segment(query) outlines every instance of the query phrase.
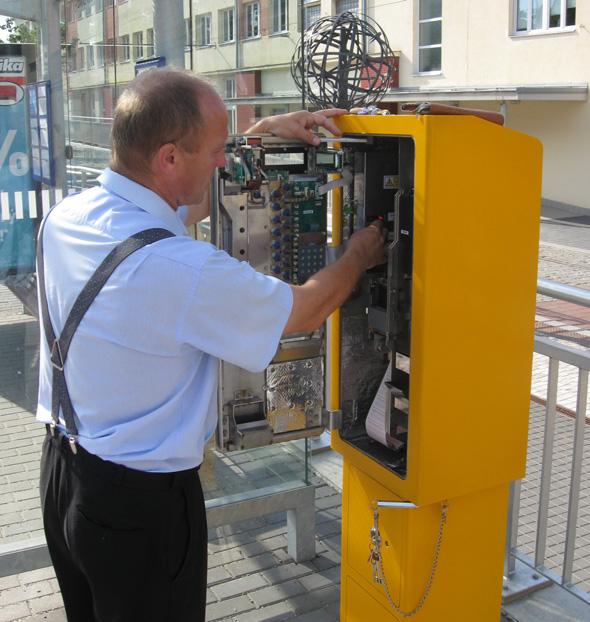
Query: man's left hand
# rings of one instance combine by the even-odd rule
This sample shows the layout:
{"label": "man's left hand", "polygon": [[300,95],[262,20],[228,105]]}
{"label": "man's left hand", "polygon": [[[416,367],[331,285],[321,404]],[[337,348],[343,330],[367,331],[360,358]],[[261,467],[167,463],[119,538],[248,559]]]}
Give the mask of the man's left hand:
{"label": "man's left hand", "polygon": [[343,109],[332,108],[313,112],[303,110],[264,118],[249,129],[245,134],[271,133],[282,138],[295,138],[316,146],[320,144],[320,139],[311,129],[321,126],[336,136],[340,136],[341,132],[334,121],[334,118],[348,113]]}

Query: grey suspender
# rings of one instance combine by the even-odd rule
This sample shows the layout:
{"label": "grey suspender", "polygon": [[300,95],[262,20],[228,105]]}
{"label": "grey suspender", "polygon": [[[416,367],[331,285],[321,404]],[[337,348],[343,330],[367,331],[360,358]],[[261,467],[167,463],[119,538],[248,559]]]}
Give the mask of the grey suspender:
{"label": "grey suspender", "polygon": [[59,412],[61,408],[71,449],[76,454],[76,443],[78,432],[75,420],[75,413],[67,387],[64,368],[71,341],[79,324],[92,303],[118,265],[134,252],[145,246],[166,238],[175,236],[170,231],[158,228],[143,230],[131,236],[116,246],[101,263],[82,290],[73,304],[60,335],[56,337],[50,318],[46,294],[43,252],[43,235],[45,223],[50,214],[48,214],[41,226],[38,237],[37,268],[42,321],[47,342],[50,350],[52,369],[52,421],[50,429],[53,436],[59,421]]}

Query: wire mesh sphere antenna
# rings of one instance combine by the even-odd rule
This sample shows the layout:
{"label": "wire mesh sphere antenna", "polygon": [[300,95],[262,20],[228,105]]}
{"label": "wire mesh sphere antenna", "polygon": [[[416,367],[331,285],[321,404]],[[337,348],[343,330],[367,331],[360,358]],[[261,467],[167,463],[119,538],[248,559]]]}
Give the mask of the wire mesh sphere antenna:
{"label": "wire mesh sphere antenna", "polygon": [[349,11],[339,15],[321,18],[306,29],[302,35],[291,61],[291,74],[299,89],[311,103],[320,107],[334,106],[348,109],[352,107],[374,105],[382,99],[392,82],[394,71],[392,60],[393,54],[385,33],[375,21],[366,16],[360,18]]}

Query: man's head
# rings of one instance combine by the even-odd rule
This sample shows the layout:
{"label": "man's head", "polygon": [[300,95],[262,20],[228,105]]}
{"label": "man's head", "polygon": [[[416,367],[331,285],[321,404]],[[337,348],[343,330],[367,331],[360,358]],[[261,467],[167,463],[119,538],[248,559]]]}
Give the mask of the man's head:
{"label": "man's head", "polygon": [[168,68],[149,70],[141,73],[122,94],[115,109],[112,131],[112,168],[153,189],[174,208],[182,204],[200,203],[215,167],[224,165],[224,145],[227,134],[227,114],[223,103],[213,88],[195,75],[183,70]]}

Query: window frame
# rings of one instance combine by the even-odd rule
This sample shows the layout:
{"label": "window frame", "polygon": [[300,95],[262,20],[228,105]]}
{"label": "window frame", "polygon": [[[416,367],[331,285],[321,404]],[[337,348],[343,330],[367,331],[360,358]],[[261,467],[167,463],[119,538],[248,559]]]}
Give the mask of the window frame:
{"label": "window frame", "polygon": [[184,42],[185,51],[191,44],[191,30],[190,17],[189,19],[188,17],[184,19],[184,29],[185,43]]}
{"label": "window frame", "polygon": [[82,71],[86,70],[86,53],[84,45],[80,45],[76,51],[76,61],[75,59],[76,67],[76,71]]}
{"label": "window frame", "polygon": [[86,66],[88,70],[94,69],[96,68],[96,64],[95,51],[94,44],[88,44],[86,47]]}
{"label": "window frame", "polygon": [[[345,12],[350,12],[358,16],[360,12],[359,4],[359,0],[349,0],[356,3],[356,8],[348,7],[343,9],[339,11],[338,8],[338,2],[339,0],[335,0],[333,14],[335,15],[339,15]],[[343,2],[347,2],[347,0],[341,0]]]}
{"label": "window frame", "polygon": [[[321,19],[321,4],[322,3],[318,2],[314,4],[308,4],[304,5],[304,30],[320,19]],[[318,10],[317,18],[310,22],[308,16],[311,9]]]}
{"label": "window frame", "polygon": [[[542,0],[542,24],[541,28],[532,28],[533,11],[532,10],[533,0],[527,0],[527,28],[524,30],[518,30],[518,18],[519,0],[513,0],[512,5],[512,28],[511,37],[524,37],[563,33],[576,31],[577,27],[575,23],[572,25],[565,25],[567,6],[567,0],[561,0],[560,21],[560,26],[549,26],[550,20],[551,0]],[[574,10],[578,8],[576,3]],[[576,20],[577,18],[577,10],[576,12]]]}
{"label": "window frame", "polygon": [[153,28],[148,28],[146,31],[146,46],[148,49],[146,53],[148,52],[150,53],[146,56],[147,58],[155,56],[154,30]]}
{"label": "window frame", "polygon": [[[245,39],[255,39],[260,37],[260,2],[256,1],[257,2],[252,2],[245,5],[246,9],[246,28]],[[256,23],[253,22],[251,13],[254,13],[254,8],[256,8]],[[256,31],[254,34],[254,29]],[[255,29],[252,27],[255,26]]]}
{"label": "window frame", "polygon": [[236,83],[235,76],[231,78],[225,78],[225,99],[234,99],[236,96]]}
{"label": "window frame", "polygon": [[272,0],[272,34],[281,34],[289,31],[289,4],[288,0]]}
{"label": "window frame", "polygon": [[117,62],[121,64],[122,63],[130,62],[131,58],[130,39],[130,34],[125,34],[118,37],[117,50]]}
{"label": "window frame", "polygon": [[207,47],[212,45],[212,13],[205,13],[195,17],[197,25],[196,31],[197,35],[197,47]]}
{"label": "window frame", "polygon": [[94,45],[96,45],[96,53],[95,57],[96,63],[96,67],[103,67],[105,63],[105,59],[104,48],[105,44],[103,40]]}
{"label": "window frame", "polygon": [[[423,76],[442,75],[442,0],[441,3],[441,11],[439,17],[420,19],[420,10],[421,0],[417,0],[416,25],[416,48],[415,75],[419,76]],[[427,23],[441,22],[441,44],[435,44],[421,45],[420,40],[420,25]],[[421,50],[440,49],[441,51],[440,68],[432,70],[421,71]]]}
{"label": "window frame", "polygon": [[108,38],[106,42],[105,55],[105,64],[110,65],[117,61],[118,51],[114,38]]}
{"label": "window frame", "polygon": [[[143,30],[132,32],[132,57],[134,61],[145,58],[145,53],[143,41]],[[137,41],[135,40],[137,36]]]}
{"label": "window frame", "polygon": [[[220,34],[219,38],[221,44],[234,43],[236,42],[235,16],[234,7],[228,7],[220,10],[218,16],[219,22]],[[230,37],[226,38],[229,30]]]}

